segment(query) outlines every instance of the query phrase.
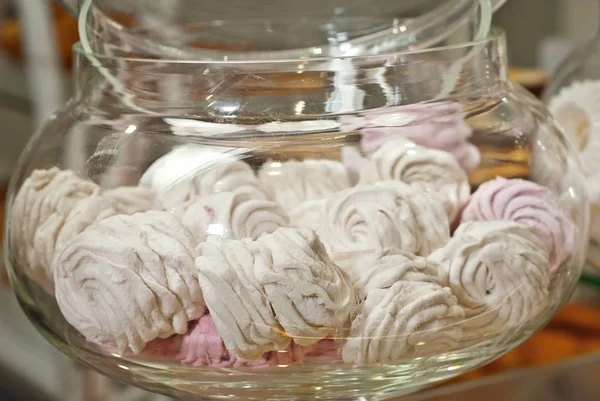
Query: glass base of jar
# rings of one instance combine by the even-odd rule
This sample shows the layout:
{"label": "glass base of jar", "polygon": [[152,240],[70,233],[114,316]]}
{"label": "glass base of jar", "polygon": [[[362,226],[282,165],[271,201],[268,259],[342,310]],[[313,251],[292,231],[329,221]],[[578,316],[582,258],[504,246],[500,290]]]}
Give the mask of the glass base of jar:
{"label": "glass base of jar", "polygon": [[[13,285],[19,302],[33,324],[46,339],[63,353],[113,379],[129,383],[145,390],[184,401],[233,399],[270,401],[295,400],[384,400],[413,393],[434,384],[463,374],[502,356],[530,337],[537,330],[523,326],[514,332],[500,334],[483,341],[474,341],[472,345],[462,349],[433,356],[419,357],[388,365],[358,367],[343,364],[341,360],[324,362],[308,357],[302,365],[280,365],[268,368],[222,368],[181,366],[178,362],[142,357],[121,356],[103,351],[86,340],[63,320],[43,318],[52,315],[50,311],[56,309],[55,301],[33,283],[13,278]],[[34,304],[26,294],[33,294],[37,300]],[[42,296],[47,298],[47,302],[40,302]],[[26,286],[29,291],[18,291]],[[43,312],[39,305],[45,305]]]}

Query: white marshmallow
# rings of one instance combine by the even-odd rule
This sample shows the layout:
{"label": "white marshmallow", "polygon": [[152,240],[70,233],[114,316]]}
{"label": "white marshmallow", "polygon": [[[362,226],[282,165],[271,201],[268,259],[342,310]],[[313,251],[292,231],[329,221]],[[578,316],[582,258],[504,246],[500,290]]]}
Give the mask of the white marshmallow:
{"label": "white marshmallow", "polygon": [[308,227],[316,231],[327,250],[336,261],[338,254],[352,252],[376,252],[388,247],[397,248],[402,251],[423,256],[444,245],[449,237],[449,223],[441,203],[436,199],[401,182],[388,181],[372,185],[364,185],[344,190],[323,201],[306,202],[290,212],[290,220],[293,225]]}
{"label": "white marshmallow", "polygon": [[348,339],[341,349],[344,362],[360,365],[393,363],[408,357],[431,355],[451,350],[457,347],[462,337],[462,331],[459,324],[464,318],[464,311],[457,305],[457,301],[448,288],[443,288],[437,284],[428,282],[402,280],[396,282],[389,287],[380,288],[374,287],[370,288],[358,314],[352,323]]}
{"label": "white marshmallow", "polygon": [[403,139],[398,139],[389,142],[375,153],[372,158],[363,168],[360,173],[360,183],[365,184],[376,183],[380,181],[395,180],[406,183],[420,190],[428,192],[437,197],[443,202],[450,222],[454,221],[462,208],[468,200],[470,193],[470,186],[467,174],[460,166],[452,154],[442,151],[423,148]]}
{"label": "white marshmallow", "polygon": [[342,163],[326,160],[303,160],[305,161],[267,162],[261,167],[258,176],[264,188],[272,199],[278,202],[285,211],[289,211],[304,201],[319,200],[327,197],[350,186],[350,179],[345,167]]}
{"label": "white marshmallow", "polygon": [[66,320],[89,340],[115,344],[121,354],[129,347],[134,353],[139,353],[149,341],[187,332],[188,322],[201,316],[205,310],[202,294],[194,268],[194,238],[169,212],[151,211],[130,216],[118,215],[94,223],[67,243],[64,249],[54,260],[53,267],[58,305]]}
{"label": "white marshmallow", "polygon": [[260,199],[253,199],[244,193],[220,192],[197,198],[185,204],[180,208],[176,208],[175,214],[180,220],[195,236],[199,242],[205,241],[207,235],[219,235],[227,238],[238,239],[248,238],[257,239],[261,234],[274,232],[277,228],[287,226],[287,219],[276,202]]}
{"label": "white marshmallow", "polygon": [[10,239],[16,262],[22,270],[50,294],[54,294],[53,277],[49,262],[52,258],[58,232],[68,215],[82,199],[99,194],[100,188],[92,182],[80,179],[73,171],[63,171],[57,168],[52,168],[48,170],[36,170],[25,180],[11,206],[10,223]]}
{"label": "white marshmallow", "polygon": [[330,261],[318,239],[312,231],[305,229],[281,228],[271,234],[265,234],[256,241],[247,240],[239,241],[212,236],[198,247],[199,254],[196,263],[205,298],[216,326],[229,352],[236,357],[254,359],[268,351],[286,349],[292,337],[298,345],[307,345],[315,343],[343,324],[354,305],[354,293],[346,275]]}
{"label": "white marshmallow", "polygon": [[461,224],[448,244],[431,255],[428,259],[440,265],[440,279],[442,284],[450,287],[466,311],[467,319],[464,324],[465,338],[479,338],[520,327],[530,319],[544,311],[548,303],[549,272],[547,267],[549,262],[546,250],[533,232],[525,226],[518,223],[505,221],[492,221],[490,222],[471,222]]}

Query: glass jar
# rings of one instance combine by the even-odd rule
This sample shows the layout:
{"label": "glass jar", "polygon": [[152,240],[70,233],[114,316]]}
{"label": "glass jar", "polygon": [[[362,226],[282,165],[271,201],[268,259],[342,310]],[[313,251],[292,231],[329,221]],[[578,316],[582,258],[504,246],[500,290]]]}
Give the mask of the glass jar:
{"label": "glass jar", "polygon": [[595,37],[575,48],[571,54],[565,59],[551,78],[542,96],[543,100],[547,105],[557,122],[564,131],[578,153],[581,160],[591,204],[590,240],[590,246],[587,259],[590,268],[600,271],[600,164],[597,157],[600,141],[600,114],[598,110],[600,103],[597,92],[600,87],[600,27]]}
{"label": "glass jar", "polygon": [[150,390],[183,399],[383,399],[411,392],[462,373],[510,351],[544,325],[570,296],[580,275],[586,249],[588,207],[578,163],[571,148],[540,103],[507,79],[505,36],[496,30],[487,40],[425,50],[359,57],[270,60],[184,61],[110,57],[76,51],[77,95],[29,142],[11,181],[6,229],[8,263],[15,293],[36,328],[64,353],[108,375]]}

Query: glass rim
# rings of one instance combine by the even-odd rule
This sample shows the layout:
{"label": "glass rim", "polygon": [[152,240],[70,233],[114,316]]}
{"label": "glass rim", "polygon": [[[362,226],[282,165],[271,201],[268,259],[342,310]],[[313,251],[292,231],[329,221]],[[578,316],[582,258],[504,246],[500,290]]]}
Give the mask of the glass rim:
{"label": "glass rim", "polygon": [[[58,0],[62,7],[73,16],[77,17],[79,9],[79,5],[75,2],[71,0]],[[490,0],[494,11],[498,10],[501,7],[505,4],[507,0]]]}
{"label": "glass rim", "polygon": [[[147,64],[159,63],[163,64],[182,65],[192,65],[196,64],[200,65],[243,66],[254,66],[263,65],[300,63],[305,64],[324,63],[337,60],[350,61],[366,61],[392,57],[431,54],[447,51],[457,50],[481,46],[494,42],[498,43],[504,39],[506,35],[504,29],[493,26],[486,38],[478,40],[474,40],[447,45],[416,49],[388,52],[384,52],[380,54],[373,54],[349,56],[331,56],[284,58],[249,58],[245,59],[241,58],[219,60],[207,59],[187,59],[139,57],[118,56],[99,53],[86,52],[80,42],[77,42],[72,49],[76,57],[84,57],[101,61],[114,61]],[[238,53],[243,57],[243,53]]]}

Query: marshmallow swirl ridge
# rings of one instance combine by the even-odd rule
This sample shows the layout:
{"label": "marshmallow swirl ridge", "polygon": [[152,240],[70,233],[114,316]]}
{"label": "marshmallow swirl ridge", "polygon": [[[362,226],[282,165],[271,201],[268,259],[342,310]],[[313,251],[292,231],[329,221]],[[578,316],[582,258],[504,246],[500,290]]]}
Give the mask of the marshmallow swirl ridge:
{"label": "marshmallow swirl ridge", "polygon": [[470,186],[466,172],[461,168],[453,157],[449,153],[420,147],[406,140],[400,139],[388,143],[374,154],[371,159],[360,172],[360,183],[367,184],[375,183],[380,181],[395,180],[403,182],[423,191],[428,192],[437,197],[443,202],[450,222],[453,222],[468,199],[470,194]]}
{"label": "marshmallow swirl ridge", "polygon": [[357,316],[352,323],[348,339],[341,349],[344,362],[358,365],[394,363],[404,358],[438,353],[448,351],[457,347],[462,338],[462,331],[459,324],[464,318],[464,313],[457,303],[449,288],[443,288],[434,282],[398,281],[386,288],[372,288],[368,291]]}
{"label": "marshmallow swirl ridge", "polygon": [[462,214],[462,221],[485,221],[504,220],[518,222],[532,229],[544,244],[550,253],[551,268],[555,269],[567,259],[575,246],[576,230],[574,223],[561,208],[560,204],[550,189],[543,187],[536,183],[520,179],[507,179],[499,177],[481,185],[471,197]]}
{"label": "marshmallow swirl ridge", "polygon": [[185,226],[194,234],[198,241],[203,242],[209,234],[222,236],[234,239],[252,238],[257,239],[261,234],[274,232],[277,228],[287,225],[287,218],[276,202],[262,199],[255,199],[243,193],[221,192],[196,198],[176,209],[176,214]]}
{"label": "marshmallow swirl ridge", "polygon": [[350,187],[350,179],[345,167],[341,162],[326,160],[309,160],[293,161],[278,162],[268,161],[260,169],[258,176],[263,186],[273,200],[278,202],[284,210],[289,210],[305,201],[317,200],[325,198],[341,190]]}
{"label": "marshmallow swirl ridge", "polygon": [[257,258],[257,278],[262,285],[270,301],[278,320],[287,333],[300,345],[311,345],[324,338],[337,329],[345,322],[355,303],[355,294],[347,275],[331,261],[317,235],[310,229],[281,228],[273,233],[260,237],[253,245]]}
{"label": "marshmallow swirl ridge", "polygon": [[118,215],[95,222],[68,242],[63,250],[54,260],[53,265],[56,287],[56,299],[65,319],[89,340],[104,343],[114,343],[122,354],[128,347],[135,353],[141,352],[147,343],[157,338],[166,338],[174,334],[183,334],[187,332],[188,322],[201,316],[205,310],[202,294],[194,268],[194,238],[169,212],[150,211],[129,216]]}
{"label": "marshmallow swirl ridge", "polygon": [[80,201],[100,192],[100,188],[94,183],[81,179],[72,171],[59,169],[55,167],[48,170],[36,170],[24,181],[11,206],[10,217],[10,238],[16,261],[26,274],[34,280],[46,291],[50,294],[54,294],[53,276],[50,264],[58,233],[67,216]]}
{"label": "marshmallow swirl ridge", "polygon": [[249,165],[242,161],[233,160],[231,161],[226,160],[221,163],[215,164],[210,164],[199,170],[194,172],[192,176],[176,183],[161,193],[160,200],[165,206],[169,208],[178,206],[193,199],[198,196],[202,197],[213,193],[224,192],[230,192],[246,194],[250,197],[257,199],[269,199],[262,187],[260,182]]}
{"label": "marshmallow swirl ridge", "polygon": [[465,310],[467,318],[463,326],[466,338],[476,338],[518,327],[545,310],[548,300],[549,273],[547,268],[548,256],[544,247],[535,234],[527,227],[515,222],[493,221],[491,222],[469,222],[461,224],[448,244],[431,255],[428,259],[440,264],[440,279],[442,284],[450,287]]}
{"label": "marshmallow swirl ridge", "polygon": [[327,250],[332,255],[340,253],[372,251],[378,251],[389,247],[423,256],[444,245],[449,237],[449,223],[442,204],[436,199],[401,182],[388,181],[370,185],[362,185],[344,190],[323,201],[305,202],[290,213],[290,220],[293,225],[308,227],[316,231]]}

